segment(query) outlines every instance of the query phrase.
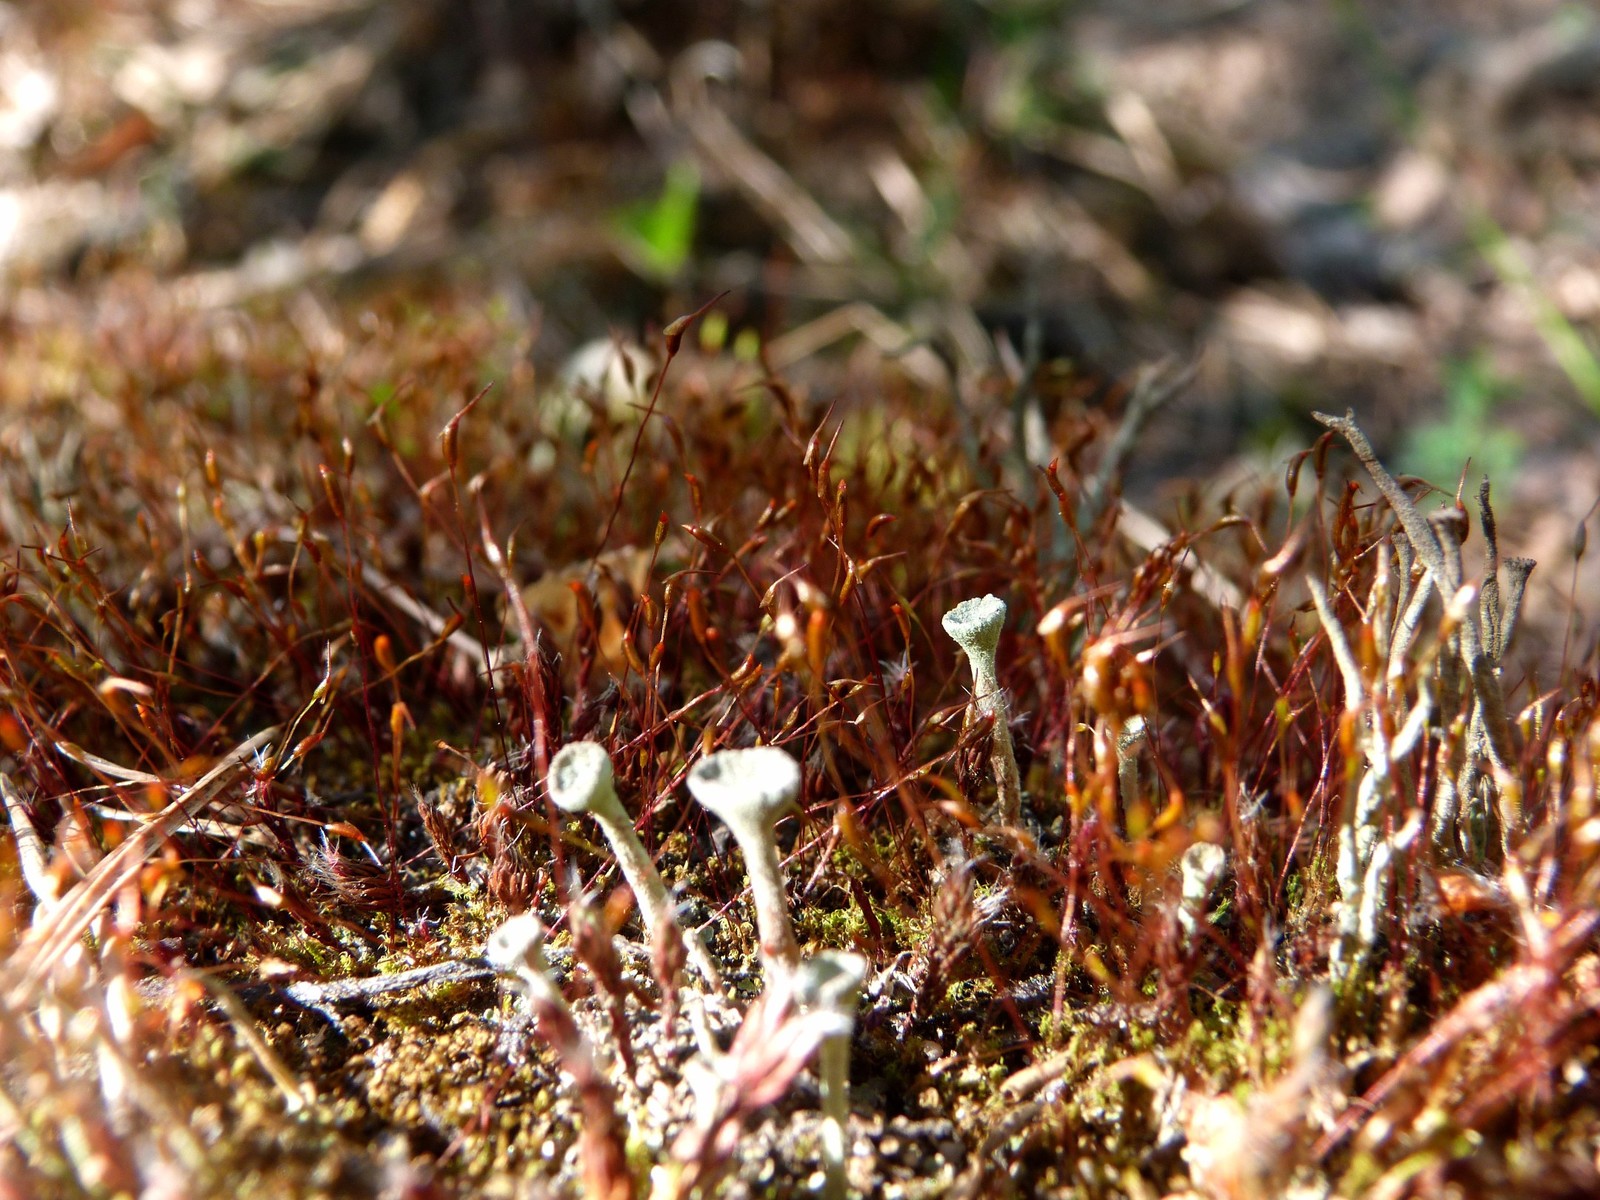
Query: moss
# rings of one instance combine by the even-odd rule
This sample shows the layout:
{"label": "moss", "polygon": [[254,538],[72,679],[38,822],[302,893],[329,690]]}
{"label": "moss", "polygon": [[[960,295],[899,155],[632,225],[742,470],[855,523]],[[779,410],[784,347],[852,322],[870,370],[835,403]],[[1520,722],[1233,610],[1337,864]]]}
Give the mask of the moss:
{"label": "moss", "polygon": [[865,917],[857,906],[850,905],[819,912],[809,911],[801,915],[797,925],[801,942],[815,942],[826,947],[841,948],[857,945],[868,933]]}

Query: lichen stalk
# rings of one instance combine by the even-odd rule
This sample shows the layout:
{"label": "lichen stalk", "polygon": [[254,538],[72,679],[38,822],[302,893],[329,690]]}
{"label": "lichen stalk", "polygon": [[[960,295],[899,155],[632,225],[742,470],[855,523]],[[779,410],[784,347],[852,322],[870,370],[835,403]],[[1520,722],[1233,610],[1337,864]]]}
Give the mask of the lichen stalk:
{"label": "lichen stalk", "polygon": [[1226,864],[1226,850],[1215,843],[1199,842],[1187,848],[1180,860],[1180,902],[1177,913],[1178,924],[1186,936],[1193,938],[1206,914],[1214,887]]}
{"label": "lichen stalk", "polygon": [[824,951],[807,960],[795,974],[794,995],[802,1011],[822,1011],[839,1018],[841,1028],[823,1038],[817,1055],[823,1120],[821,1138],[825,1173],[824,1200],[844,1200],[848,1192],[847,1126],[849,1105],[849,1055],[860,987],[865,977],[868,962],[861,956],[850,952]]}
{"label": "lichen stalk", "polygon": [[544,952],[545,930],[536,916],[526,913],[511,917],[496,929],[484,946],[484,960],[504,975],[519,994],[541,1038],[553,1049],[576,1088],[584,1117],[580,1140],[585,1195],[600,1200],[631,1200],[635,1192],[628,1169],[624,1133],[619,1127],[617,1096],[597,1063],[590,1042],[581,1031],[551,975]]}
{"label": "lichen stalk", "polygon": [[991,593],[981,598],[965,601],[948,611],[942,619],[944,629],[966,654],[973,677],[972,697],[967,710],[967,724],[986,718],[991,721],[991,745],[990,762],[997,792],[997,802],[994,815],[1001,822],[1014,822],[1020,817],[1021,805],[1020,777],[1009,727],[1009,712],[1004,692],[999,682],[996,662],[999,638],[1007,612],[1005,602]]}
{"label": "lichen stalk", "polygon": [[776,820],[794,809],[800,783],[799,765],[789,754],[773,746],[716,752],[700,760],[690,771],[687,782],[694,799],[726,824],[744,854],[760,940],[760,954],[769,987],[779,979],[787,980],[799,962],[799,951],[788,913],[775,832]]}
{"label": "lichen stalk", "polygon": [[[569,813],[588,813],[600,827],[615,856],[620,871],[636,897],[645,926],[653,937],[678,926],[669,892],[639,838],[615,790],[613,764],[601,744],[583,740],[564,747],[551,762],[548,778],[549,795],[558,807]],[[713,989],[721,990],[720,972],[699,938],[680,929],[690,961]]]}

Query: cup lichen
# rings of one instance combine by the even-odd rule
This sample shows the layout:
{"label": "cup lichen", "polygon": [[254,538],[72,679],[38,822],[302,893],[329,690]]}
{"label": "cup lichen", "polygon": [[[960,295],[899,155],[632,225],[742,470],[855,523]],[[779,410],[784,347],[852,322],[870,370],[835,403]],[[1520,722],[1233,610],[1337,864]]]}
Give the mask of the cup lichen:
{"label": "cup lichen", "polygon": [[[602,745],[593,741],[579,741],[566,746],[552,759],[548,774],[548,791],[553,802],[566,813],[587,813],[599,824],[624,877],[638,901],[645,926],[654,936],[665,927],[678,927],[670,895],[615,791],[613,763]],[[721,989],[720,974],[704,945],[693,933],[682,931],[689,960],[713,989]]]}
{"label": "cup lichen", "polygon": [[716,752],[701,759],[689,772],[687,785],[695,800],[727,825],[744,854],[760,938],[760,954],[769,985],[779,978],[787,978],[799,963],[799,950],[789,917],[775,835],[775,823],[785,814],[795,810],[801,779],[799,764],[785,750],[767,746]]}
{"label": "cup lichen", "polygon": [[869,967],[864,956],[846,951],[824,951],[807,959],[795,973],[793,984],[795,999],[803,1011],[824,1011],[840,1019],[841,1029],[825,1037],[820,1045],[818,1067],[823,1118],[821,1137],[825,1172],[824,1200],[844,1200],[848,1190],[846,1133],[849,1103],[849,1053],[860,989]]}
{"label": "cup lichen", "polygon": [[1020,817],[1021,807],[1020,777],[1009,727],[1008,705],[997,675],[997,650],[1007,611],[1005,602],[991,593],[962,602],[944,614],[941,624],[947,633],[965,651],[973,676],[973,692],[967,711],[967,723],[987,718],[992,721],[990,762],[997,791],[997,800],[994,815],[1001,822],[1012,823]]}

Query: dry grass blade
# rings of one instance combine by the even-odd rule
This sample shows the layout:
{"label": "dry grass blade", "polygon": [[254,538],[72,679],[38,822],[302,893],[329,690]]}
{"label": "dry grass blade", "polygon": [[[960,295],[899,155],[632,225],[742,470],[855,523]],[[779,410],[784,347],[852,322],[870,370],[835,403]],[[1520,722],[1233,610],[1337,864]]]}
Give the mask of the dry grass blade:
{"label": "dry grass blade", "polygon": [[3,798],[14,839],[20,869],[25,882],[41,908],[54,905],[56,897],[56,887],[49,873],[46,854],[41,840],[26,811],[24,800],[8,776],[0,772],[0,794]]}
{"label": "dry grass blade", "polygon": [[1466,1039],[1507,1024],[1507,1014],[1529,1008],[1543,994],[1560,987],[1564,972],[1578,955],[1591,945],[1600,922],[1600,912],[1590,911],[1573,916],[1552,933],[1546,959],[1518,963],[1467,995],[1362,1096],[1360,1103],[1351,1107],[1340,1121],[1314,1146],[1313,1155],[1323,1157],[1378,1113],[1381,1104],[1409,1079],[1445,1058]]}
{"label": "dry grass blade", "polygon": [[288,1112],[297,1113],[305,1109],[314,1097],[314,1090],[309,1083],[297,1080],[281,1058],[263,1038],[250,1014],[237,996],[219,981],[204,973],[186,972],[180,977],[197,981],[206,988],[228,1019],[241,1041],[262,1068],[284,1100]]}
{"label": "dry grass blade", "polygon": [[489,671],[497,671],[516,654],[515,648],[501,645],[485,647],[470,635],[458,629],[451,630],[448,622],[416,599],[405,589],[369,563],[363,563],[361,567],[363,581],[375,594],[415,621],[433,637],[440,637],[472,667],[478,667],[486,657]]}
{"label": "dry grass blade", "polygon": [[0,976],[0,990],[11,1008],[25,1007],[32,992],[90,926],[94,918],[120,887],[135,877],[146,861],[172,832],[189,821],[231,784],[252,756],[277,736],[276,727],[261,732],[240,744],[168,806],[157,813],[104,859],[51,909],[41,914]]}
{"label": "dry grass blade", "polygon": [[755,206],[774,222],[803,261],[827,266],[850,262],[854,253],[852,238],[778,163],[752,143],[709,94],[708,83],[738,74],[738,51],[728,43],[704,42],[689,48],[673,67],[672,100],[682,129],[704,160],[739,186]]}
{"label": "dry grass blade", "polygon": [[57,751],[66,757],[112,778],[128,783],[160,785],[166,782],[158,775],[122,766],[85,750],[72,743],[63,741],[56,744]]}

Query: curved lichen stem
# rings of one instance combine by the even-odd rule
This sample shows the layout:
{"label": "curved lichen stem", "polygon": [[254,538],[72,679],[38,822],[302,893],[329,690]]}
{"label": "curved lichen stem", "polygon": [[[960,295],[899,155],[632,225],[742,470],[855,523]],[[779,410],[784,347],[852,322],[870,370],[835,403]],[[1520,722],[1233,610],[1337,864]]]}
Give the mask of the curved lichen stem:
{"label": "curved lichen stem", "polygon": [[554,803],[568,813],[588,813],[600,826],[621,872],[637,899],[646,928],[653,936],[671,928],[682,935],[689,961],[713,989],[721,991],[720,973],[701,940],[678,926],[670,895],[615,791],[613,765],[602,745],[592,741],[581,741],[565,746],[552,760],[548,777],[549,794]]}

